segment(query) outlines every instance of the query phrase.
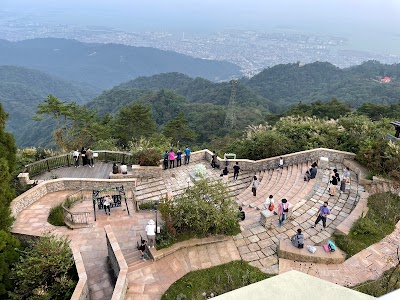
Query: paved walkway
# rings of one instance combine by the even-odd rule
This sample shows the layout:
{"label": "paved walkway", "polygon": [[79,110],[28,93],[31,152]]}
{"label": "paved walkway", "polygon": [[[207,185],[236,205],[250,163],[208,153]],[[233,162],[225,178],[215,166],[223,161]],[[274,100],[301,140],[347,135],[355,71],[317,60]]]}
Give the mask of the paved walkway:
{"label": "paved walkway", "polygon": [[[193,247],[182,249],[160,260],[128,274],[129,286],[126,299],[160,299],[162,295],[171,284],[188,272],[220,264],[241,258],[265,272],[275,274],[294,269],[343,285],[353,285],[378,276],[392,265],[395,246],[400,244],[400,225],[398,224],[396,231],[382,241],[357,254],[341,265],[326,265],[299,263],[278,259],[276,251],[279,240],[286,239],[293,235],[297,228],[302,228],[305,234],[306,243],[317,244],[329,238],[336,228],[350,213],[357,201],[358,192],[363,190],[357,185],[354,173],[350,192],[330,197],[326,188],[329,174],[321,172],[319,182],[314,186],[312,182],[305,184],[302,180],[302,166],[297,166],[278,173],[264,173],[259,196],[253,198],[249,187],[236,197],[241,204],[246,201],[246,219],[242,224],[242,232],[231,240],[210,245]],[[64,191],[46,195],[19,214],[12,231],[39,234],[51,229],[55,234],[68,236],[80,249],[88,275],[91,299],[110,299],[114,283],[109,271],[104,226],[110,224],[115,232],[124,254],[134,250],[140,234],[144,235],[144,226],[149,218],[154,218],[154,212],[135,213],[130,200],[130,217],[123,207],[112,209],[110,217],[99,212],[97,221],[92,227],[72,230],[62,227],[55,227],[47,223],[47,218],[50,208],[61,202],[70,192]],[[292,219],[287,221],[283,227],[277,228],[277,217],[273,218],[271,228],[266,229],[259,224],[260,210],[257,209],[265,196],[273,192],[277,200],[284,196],[288,197],[290,203],[298,203]],[[183,167],[178,169],[165,171],[170,181],[165,181],[166,191],[179,191],[187,184],[185,178],[190,167]],[[327,200],[332,211],[327,229],[322,231],[320,227],[313,229],[314,216],[320,205]],[[85,201],[75,206],[91,210],[91,201]],[[306,194],[314,188],[315,190],[310,199],[305,199]],[[210,174],[219,177],[219,171],[209,170]],[[189,169],[182,173],[182,168]]]}
{"label": "paved walkway", "polygon": [[[143,232],[145,224],[149,218],[154,218],[154,213],[145,213],[135,214],[130,200],[129,207],[131,214],[129,217],[124,207],[116,208],[112,208],[110,216],[105,215],[103,211],[98,212],[97,217],[97,221],[92,224],[92,227],[70,230],[65,227],[56,227],[48,223],[47,219],[50,209],[63,201],[72,191],[63,191],[48,194],[27,208],[19,214],[13,226],[13,232],[29,233],[35,235],[41,235],[45,232],[50,231],[55,234],[67,236],[71,241],[79,247],[88,276],[88,281],[91,300],[110,300],[115,282],[109,272],[107,247],[104,226],[110,224],[115,232],[127,232],[124,240],[125,244],[125,248],[129,247],[133,250],[136,246],[136,242],[139,231]],[[77,205],[76,208],[88,207],[87,211],[91,212],[92,204],[91,199]]]}

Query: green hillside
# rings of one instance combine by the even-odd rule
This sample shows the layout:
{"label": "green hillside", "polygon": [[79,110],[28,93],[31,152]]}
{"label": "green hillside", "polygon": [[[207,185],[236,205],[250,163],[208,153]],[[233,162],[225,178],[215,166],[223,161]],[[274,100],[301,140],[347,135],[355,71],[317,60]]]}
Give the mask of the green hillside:
{"label": "green hillside", "polygon": [[[175,91],[178,94],[183,96],[192,102],[211,103],[221,105],[228,105],[231,92],[231,85],[229,82],[215,83],[203,78],[192,78],[186,75],[178,73],[165,73],[147,77],[140,77],[128,82],[122,84],[116,87],[118,89],[129,89],[154,90],[167,89]],[[239,83],[237,90],[237,104],[240,106],[255,106],[260,105],[267,109],[272,105],[272,103],[241,83]]]}
{"label": "green hillside", "polygon": [[85,84],[74,83],[59,79],[39,71],[21,67],[13,66],[0,66],[0,99],[6,112],[10,115],[7,124],[7,130],[14,134],[18,146],[47,145],[51,140],[51,135],[52,129],[48,123],[44,122],[38,123],[32,120],[34,114],[38,104],[50,94],[55,95],[64,101],[75,101],[78,103],[84,103],[99,94],[99,89]]}
{"label": "green hillside", "polygon": [[232,76],[237,76],[241,74],[240,69],[237,65],[227,62],[200,59],[169,51],[165,51],[153,48],[127,46],[119,44],[94,44],[84,43],[74,40],[48,38],[44,39],[35,39],[16,42],[0,41],[0,64],[12,64],[37,69],[64,79],[89,83],[105,89],[140,76],[149,76],[165,72],[180,72],[195,77],[199,76],[211,80],[219,80],[228,79]]}
{"label": "green hillside", "polygon": [[[283,111],[293,104],[301,101],[305,103],[310,103],[317,100],[326,101],[333,98],[336,98],[347,103],[352,107],[359,107],[365,102],[387,104],[394,103],[400,100],[400,64],[388,65],[373,61],[369,61],[361,65],[343,69],[338,68],[329,63],[317,62],[311,64],[301,65],[297,63],[293,64],[279,65],[266,69],[246,82],[247,86],[256,92],[280,106],[280,111]],[[390,83],[384,84],[378,81],[387,75],[392,79]]]}

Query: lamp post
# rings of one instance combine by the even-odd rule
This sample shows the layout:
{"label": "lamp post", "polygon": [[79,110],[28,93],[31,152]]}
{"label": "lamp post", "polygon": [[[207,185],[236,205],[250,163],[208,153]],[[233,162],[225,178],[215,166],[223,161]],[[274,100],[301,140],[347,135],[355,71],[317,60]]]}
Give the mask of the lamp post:
{"label": "lamp post", "polygon": [[156,202],[158,201],[154,202],[155,218],[156,227],[155,229],[155,233],[157,236],[158,224],[158,219],[157,221],[158,217],[157,219],[158,215],[158,209],[157,211],[158,206],[158,202]]}

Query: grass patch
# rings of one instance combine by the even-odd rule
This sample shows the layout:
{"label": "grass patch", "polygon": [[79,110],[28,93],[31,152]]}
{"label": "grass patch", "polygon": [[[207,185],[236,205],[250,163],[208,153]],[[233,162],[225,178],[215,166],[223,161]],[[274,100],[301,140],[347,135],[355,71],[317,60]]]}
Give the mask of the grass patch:
{"label": "grass patch", "polygon": [[386,236],[393,232],[397,223],[400,219],[400,197],[397,196],[391,193],[382,193],[373,195],[368,198],[368,207],[369,209],[366,216],[357,220],[353,225],[348,236],[339,235],[334,235],[334,239],[338,247],[347,253],[348,257],[350,257],[373,244],[381,240]]}
{"label": "grass patch", "polygon": [[[174,283],[170,287],[162,296],[162,300],[171,300],[182,299],[193,300],[209,298],[212,292],[215,296],[237,289],[273,276],[263,273],[258,269],[249,265],[247,262],[241,261],[234,261],[229,263],[202,270],[194,271],[190,272]],[[207,293],[205,298],[202,293]]]}
{"label": "grass patch", "polygon": [[63,226],[65,225],[63,215],[63,211],[62,204],[60,204],[56,206],[51,208],[47,221],[51,224],[55,226]]}
{"label": "grass patch", "polygon": [[351,289],[376,297],[380,297],[392,291],[400,288],[400,269],[398,265],[397,269],[393,268],[384,272],[380,278],[374,281],[371,281],[354,287]]}

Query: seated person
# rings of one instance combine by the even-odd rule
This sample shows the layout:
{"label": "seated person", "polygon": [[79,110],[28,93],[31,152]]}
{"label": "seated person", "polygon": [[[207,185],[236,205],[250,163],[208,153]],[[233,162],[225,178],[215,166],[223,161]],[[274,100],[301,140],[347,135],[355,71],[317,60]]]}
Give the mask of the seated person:
{"label": "seated person", "polygon": [[229,172],[227,167],[225,167],[222,172],[220,176],[221,176],[221,177],[225,175],[225,176],[228,175]]}
{"label": "seated person", "polygon": [[128,166],[124,164],[122,165],[121,165],[120,169],[121,167],[121,173],[124,174],[128,174],[127,167]]}
{"label": "seated person", "polygon": [[241,221],[245,220],[245,212],[243,210],[241,206],[239,208],[238,217]]}
{"label": "seated person", "polygon": [[139,250],[141,254],[141,259],[146,260],[145,257],[144,258],[146,248],[147,242],[146,240],[141,240],[141,245],[139,246]]}
{"label": "seated person", "polygon": [[291,241],[293,245],[297,248],[303,248],[304,246],[304,234],[303,236],[302,231],[299,227],[299,229],[297,229],[297,234],[296,234],[291,237]]}
{"label": "seated person", "polygon": [[[110,215],[110,205],[112,201],[112,199],[110,195],[106,195],[104,198],[103,204],[104,208],[106,214]],[[108,209],[108,214],[107,212]]]}
{"label": "seated person", "polygon": [[112,172],[114,174],[118,174],[119,173],[119,169],[116,163],[113,163]]}
{"label": "seated person", "polygon": [[304,181],[310,181],[311,177],[310,171],[307,170],[304,177]]}
{"label": "seated person", "polygon": [[312,167],[309,172],[310,174],[310,179],[314,179],[316,177],[317,173],[317,169],[316,167]]}

